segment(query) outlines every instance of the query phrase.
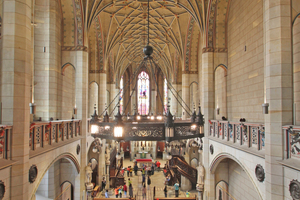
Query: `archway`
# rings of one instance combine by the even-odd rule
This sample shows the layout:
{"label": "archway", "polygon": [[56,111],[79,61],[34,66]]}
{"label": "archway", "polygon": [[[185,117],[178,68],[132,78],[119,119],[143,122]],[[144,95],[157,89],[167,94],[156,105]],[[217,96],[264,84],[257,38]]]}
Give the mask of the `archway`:
{"label": "archway", "polygon": [[[252,195],[251,199],[263,199],[262,195],[258,188],[257,184],[250,174],[248,170],[238,159],[231,155],[226,153],[223,153],[216,156],[212,161],[210,165],[210,172],[215,175],[215,183],[218,183],[221,181],[228,183],[228,189],[226,193],[225,190],[222,190],[222,198],[225,194],[230,199],[243,199],[243,195],[250,194]],[[214,189],[217,189],[217,184],[216,184]],[[214,192],[219,192],[218,190]]]}

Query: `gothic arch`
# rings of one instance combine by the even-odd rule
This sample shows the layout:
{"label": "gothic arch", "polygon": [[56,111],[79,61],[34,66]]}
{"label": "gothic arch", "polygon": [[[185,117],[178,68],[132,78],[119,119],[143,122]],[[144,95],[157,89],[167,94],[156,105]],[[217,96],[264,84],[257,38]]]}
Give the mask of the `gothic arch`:
{"label": "gothic arch", "polygon": [[63,64],[61,68],[61,74],[64,75],[65,68],[66,69],[69,65],[70,67],[71,65],[76,72],[76,69],[74,65],[69,62],[68,62],[64,64]]}
{"label": "gothic arch", "polygon": [[42,180],[45,175],[45,174],[54,163],[59,160],[63,158],[67,159],[71,164],[75,167],[78,174],[80,173],[80,166],[79,162],[75,156],[70,153],[62,153],[54,159],[52,161],[45,169],[42,173],[42,174],[39,179],[36,180],[38,184],[37,183],[33,190],[31,196],[30,200],[31,199],[34,199],[35,195],[36,192]]}
{"label": "gothic arch", "polygon": [[246,168],[244,164],[239,161],[236,157],[228,153],[221,153],[217,155],[216,155],[212,161],[210,163],[209,169],[212,174],[214,174],[220,162],[227,158],[232,160],[236,162],[245,172],[252,183],[255,189],[259,195],[259,196],[262,200],[263,198],[262,194],[257,184],[250,174],[249,170]]}

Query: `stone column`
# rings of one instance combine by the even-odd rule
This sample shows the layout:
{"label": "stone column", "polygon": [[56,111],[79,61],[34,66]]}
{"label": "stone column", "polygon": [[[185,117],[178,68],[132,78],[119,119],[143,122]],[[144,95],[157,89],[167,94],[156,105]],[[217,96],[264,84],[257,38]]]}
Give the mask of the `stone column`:
{"label": "stone column", "polygon": [[[110,107],[110,114],[113,110],[114,108],[114,111],[112,115],[110,117],[114,118],[114,115],[116,115],[118,110],[118,107],[115,108],[115,107],[118,103],[119,99],[119,97],[116,97],[119,92],[119,88],[117,88],[115,83],[111,83],[113,84],[110,84],[111,92],[110,90],[110,95],[111,95],[110,99],[112,103]],[[114,99],[115,97],[115,101]]]}
{"label": "stone column", "polygon": [[269,114],[265,114],[265,150],[265,166],[266,178],[265,182],[266,188],[266,199],[284,199],[284,189],[283,185],[284,181],[283,174],[283,166],[276,161],[283,159],[283,153],[284,151],[282,125],[292,124],[292,105],[293,93],[292,84],[293,76],[291,57],[291,42],[291,1],[279,0],[264,0],[264,20],[265,42],[265,77],[266,97],[266,103],[269,103]]}
{"label": "stone column", "polygon": [[203,139],[203,158],[202,162],[204,166],[205,170],[205,183],[204,188],[207,192],[208,198],[209,200],[213,200],[215,195],[215,181],[214,174],[211,174],[209,168],[209,138],[208,140],[209,132],[209,124],[208,120],[213,119],[214,117],[214,86],[213,82],[214,78],[214,67],[213,52],[207,52],[202,54],[202,103],[201,108],[204,115],[205,122],[204,126],[204,130],[205,136]]}
{"label": "stone column", "polygon": [[83,136],[81,140],[81,153],[80,151],[81,157],[80,164],[81,168],[80,169],[81,173],[76,177],[75,190],[75,199],[80,199],[80,196],[82,196],[82,191],[85,190],[85,183],[84,185],[85,177],[85,166],[87,166],[87,156],[88,150],[87,143],[88,131],[87,133],[88,103],[88,53],[85,51],[78,51],[74,52],[70,52],[74,61],[76,68],[76,96],[77,118],[82,120],[81,123],[81,135]]}
{"label": "stone column", "polygon": [[[104,72],[102,73],[100,73],[99,87],[98,92],[98,114],[101,114],[105,109],[105,104],[107,105],[111,102],[107,102],[107,98],[106,83],[107,79],[106,77],[106,73]],[[104,112],[103,115],[105,114]]]}
{"label": "stone column", "polygon": [[172,84],[175,90],[176,90],[175,92],[172,88],[172,92],[170,91],[168,91],[168,97],[171,98],[170,107],[172,115],[176,116],[178,115],[177,111],[178,112],[177,108],[179,103],[178,103],[177,99],[179,100],[177,92],[178,91],[177,88],[177,84],[174,83]]}
{"label": "stone column", "polygon": [[190,117],[189,113],[190,114],[191,114],[189,109],[188,107],[190,104],[190,97],[189,86],[190,82],[189,79],[189,75],[188,73],[184,73],[184,70],[182,73],[182,101],[183,99],[182,106],[182,119],[184,119],[184,120]]}
{"label": "stone column", "polygon": [[181,175],[181,191],[182,189],[185,193],[185,191],[190,190],[192,189],[192,185],[191,181],[187,178],[185,176]]}
{"label": "stone column", "polygon": [[2,56],[1,87],[2,117],[2,124],[13,125],[12,144],[12,160],[17,161],[11,168],[10,199],[28,199],[30,195],[28,189],[28,171],[30,167],[28,164],[29,158],[29,132],[30,116],[29,105],[30,101],[31,65],[30,59],[31,51],[31,2],[24,0],[3,0],[2,43]]}
{"label": "stone column", "polygon": [[57,1],[52,2],[45,0],[35,0],[35,17],[44,22],[42,23],[38,23],[38,26],[34,27],[35,30],[34,35],[35,44],[34,49],[34,70],[35,74],[34,81],[36,83],[34,93],[34,102],[36,106],[36,117],[42,117],[42,120],[48,120],[52,117],[54,119],[61,118],[61,104],[62,98],[61,91],[62,93],[60,74],[62,70],[61,55],[61,47],[60,43],[61,39],[61,27],[56,24],[61,20],[61,16],[56,11],[59,6]]}
{"label": "stone column", "polygon": [[156,108],[157,104],[156,101],[157,91],[154,89],[152,89],[151,92],[151,107],[150,114],[153,113],[153,115],[156,115]]}

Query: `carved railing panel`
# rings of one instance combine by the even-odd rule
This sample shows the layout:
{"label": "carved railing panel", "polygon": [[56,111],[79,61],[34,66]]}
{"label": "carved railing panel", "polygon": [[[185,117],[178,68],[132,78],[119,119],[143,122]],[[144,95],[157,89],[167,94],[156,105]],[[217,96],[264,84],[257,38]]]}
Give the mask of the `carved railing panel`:
{"label": "carved railing panel", "polygon": [[296,126],[290,125],[292,126],[284,126],[283,128],[285,135],[285,157],[288,158],[293,158],[299,160],[300,160],[300,126]]}
{"label": "carved railing panel", "polygon": [[234,143],[241,145],[250,147],[254,147],[255,149],[260,150],[264,149],[265,145],[265,137],[264,128],[263,124],[256,123],[240,122],[219,121],[217,120],[210,120],[210,136],[212,136],[229,142]]}
{"label": "carved railing panel", "polygon": [[76,123],[78,128],[80,128],[81,121],[79,120],[62,120],[62,121],[40,122],[35,122],[30,124],[29,145],[31,150],[35,150],[37,148],[42,147],[66,140],[67,140],[73,137],[76,137],[75,129],[73,128]]}
{"label": "carved railing panel", "polygon": [[3,159],[10,159],[11,157],[11,146],[12,130],[12,126],[0,125],[0,160]]}

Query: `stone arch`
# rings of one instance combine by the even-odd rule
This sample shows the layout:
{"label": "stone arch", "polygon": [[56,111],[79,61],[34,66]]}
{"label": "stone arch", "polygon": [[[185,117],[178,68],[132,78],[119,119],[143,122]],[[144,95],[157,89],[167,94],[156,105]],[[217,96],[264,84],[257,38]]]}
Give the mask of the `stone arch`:
{"label": "stone arch", "polygon": [[33,200],[35,196],[37,190],[42,180],[45,175],[45,174],[54,163],[59,160],[63,158],[67,159],[75,168],[78,174],[80,173],[80,164],[76,157],[70,153],[62,153],[54,159],[52,161],[45,169],[42,173],[42,174],[39,179],[36,180],[38,184],[36,184],[36,185],[32,191],[31,198],[29,198]]}
{"label": "stone arch", "polygon": [[[71,187],[70,189],[71,191],[71,195],[70,196],[71,200],[75,199],[74,198],[74,188],[73,184],[69,181],[64,181],[60,186],[63,194],[64,190],[63,192],[63,186],[67,183],[69,183]],[[64,197],[63,199],[65,199]]]}
{"label": "stone arch", "polygon": [[219,153],[221,154],[217,154],[211,162],[210,161],[209,169],[212,174],[214,174],[220,162],[227,158],[232,160],[238,164],[245,172],[252,183],[254,187],[260,198],[260,199],[264,199],[263,198],[262,194],[257,184],[253,179],[253,178],[250,174],[249,170],[246,168],[244,164],[239,161],[236,157],[228,153]]}
{"label": "stone arch", "polygon": [[219,64],[214,70],[214,87],[215,95],[214,93],[215,103],[215,113],[216,119],[222,119],[222,116],[227,117],[227,77],[226,79],[227,73],[227,66],[223,64]]}
{"label": "stone arch", "polygon": [[68,62],[64,64],[63,64],[61,68],[61,74],[64,75],[65,68],[66,69],[69,65],[70,67],[71,65],[76,72],[76,69],[74,65],[69,62]]}

